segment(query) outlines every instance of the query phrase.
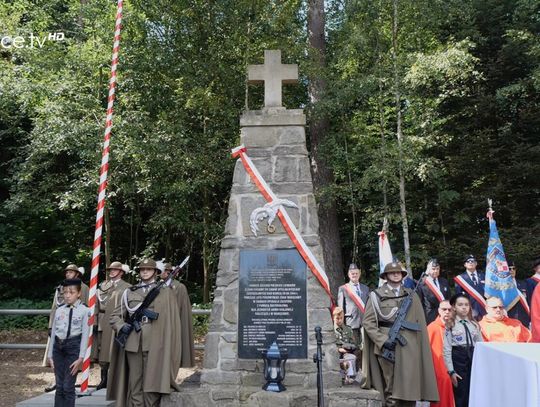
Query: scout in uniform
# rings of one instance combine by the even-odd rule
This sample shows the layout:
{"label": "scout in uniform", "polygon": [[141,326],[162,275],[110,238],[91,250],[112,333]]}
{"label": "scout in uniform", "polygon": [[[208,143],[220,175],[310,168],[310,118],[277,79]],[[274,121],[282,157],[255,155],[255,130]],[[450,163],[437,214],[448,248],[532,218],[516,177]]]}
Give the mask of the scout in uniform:
{"label": "scout in uniform", "polygon": [[[63,294],[63,286],[61,284],[55,287],[48,326],[49,335],[42,363],[43,367],[49,367],[49,361],[47,356],[51,347],[50,342],[51,331],[55,313],[57,308],[64,303]],[[84,275],[84,267],[78,267],[74,264],[70,264],[64,269],[65,279],[78,279],[82,280],[82,276]],[[83,304],[88,304],[89,292],[89,287],[83,282],[81,282],[81,295],[80,299]],[[55,383],[45,388],[45,392],[49,392],[55,390]]]}
{"label": "scout in uniform", "polygon": [[81,279],[67,279],[62,282],[64,303],[57,308],[54,315],[51,331],[51,346],[47,355],[50,365],[54,368],[56,384],[54,407],[71,407],[75,405],[75,385],[77,373],[82,364],[88,343],[89,331],[88,321],[90,316],[90,309],[80,301],[81,291]]}
{"label": "scout in uniform", "polygon": [[[111,353],[107,390],[107,400],[116,400],[116,407],[149,407],[160,406],[161,394],[169,394],[178,387],[175,381],[180,363],[179,349],[181,349],[180,320],[177,301],[171,287],[162,286],[156,298],[146,309],[157,315],[154,319],[144,316],[138,322],[141,328],[138,333],[134,328],[128,335],[124,347],[114,346]],[[129,332],[128,318],[136,312],[149,292],[156,287],[157,269],[155,260],[145,258],[139,265],[140,283],[124,290],[121,298],[111,315],[110,323],[116,334]]]}
{"label": "scout in uniform", "polygon": [[111,263],[107,269],[108,273],[108,279],[100,284],[97,290],[97,306],[98,324],[97,341],[98,347],[96,360],[97,359],[101,368],[101,379],[95,390],[98,390],[106,387],[107,383],[107,375],[110,362],[110,354],[114,341],[113,331],[109,321],[113,311],[120,300],[121,296],[125,289],[132,285],[123,280],[124,272],[130,269],[120,262],[116,261]]}
{"label": "scout in uniform", "polygon": [[462,293],[453,295],[450,301],[455,313],[455,318],[450,327],[446,329],[443,341],[443,352],[445,364],[450,378],[454,387],[455,407],[468,407],[473,353],[475,344],[482,341],[482,337],[479,326],[472,316],[470,301],[469,297]]}
{"label": "scout in uniform", "polygon": [[[371,292],[367,303],[363,321],[364,337],[364,345],[362,370],[366,377],[366,387],[373,387],[380,392],[383,399],[383,406],[415,406],[416,401],[420,400],[429,401],[438,401],[438,394],[430,347],[426,327],[424,311],[421,305],[419,297],[413,292],[412,303],[406,314],[405,320],[412,326],[416,326],[418,330],[401,329],[399,332],[406,341],[404,345],[389,341],[389,334],[402,303],[412,291],[403,286],[402,282],[406,275],[400,263],[394,262],[386,265],[380,277],[386,281],[382,286]],[[391,362],[383,357],[384,350],[395,351],[395,361]]]}
{"label": "scout in uniform", "polygon": [[[193,367],[195,364],[194,341],[193,336],[193,325],[192,308],[188,293],[186,286],[175,279],[172,279],[166,284],[173,289],[178,303],[181,322],[180,328],[181,332],[181,363],[180,367],[186,368]],[[167,280],[173,268],[171,263],[164,263],[164,269],[159,276],[163,280]]]}

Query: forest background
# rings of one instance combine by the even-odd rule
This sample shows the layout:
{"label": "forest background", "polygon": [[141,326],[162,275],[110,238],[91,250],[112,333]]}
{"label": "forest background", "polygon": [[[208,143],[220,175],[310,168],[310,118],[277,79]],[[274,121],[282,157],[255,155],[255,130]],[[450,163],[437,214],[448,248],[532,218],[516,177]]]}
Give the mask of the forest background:
{"label": "forest background", "polygon": [[[281,49],[283,63],[299,63],[300,83],[284,87],[284,106],[305,109],[309,119],[308,147],[319,164],[327,167],[329,176],[316,187],[320,211],[336,215],[338,235],[334,242],[341,258],[329,266],[334,284],[340,281],[351,258],[364,268],[364,280],[374,283],[378,275],[377,233],[387,217],[392,248],[400,260],[408,257],[404,226],[411,246],[408,266],[417,277],[429,258],[437,257],[447,278],[463,270],[463,256],[473,252],[484,268],[488,235],[487,198],[493,198],[495,215],[507,256],[516,262],[520,279],[531,275],[531,261],[540,254],[540,2],[531,0],[348,0],[324,1],[270,0],[127,0],[125,4],[110,164],[103,263],[117,259],[133,267],[143,255],[177,262],[190,252],[192,258],[185,278],[196,303],[209,301],[216,272],[234,164],[229,151],[239,143],[239,117],[244,110],[262,107],[262,87],[246,84],[247,64],[262,63],[264,49]],[[3,41],[0,53],[0,299],[26,298],[50,300],[68,262],[85,267],[89,275],[116,3],[108,0],[1,0],[0,5],[0,36],[48,38],[48,34],[62,32],[66,38],[19,49]],[[313,47],[309,17],[324,12],[324,47]],[[313,123],[326,123],[315,139]],[[321,85],[313,98],[313,82]]]}

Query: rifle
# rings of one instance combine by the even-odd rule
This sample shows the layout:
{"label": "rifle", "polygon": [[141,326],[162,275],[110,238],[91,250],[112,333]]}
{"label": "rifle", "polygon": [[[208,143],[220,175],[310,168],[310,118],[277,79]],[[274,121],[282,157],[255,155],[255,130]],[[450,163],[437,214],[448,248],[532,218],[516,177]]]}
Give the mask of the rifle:
{"label": "rifle", "polygon": [[423,272],[415,287],[402,302],[396,317],[389,332],[389,337],[383,346],[382,357],[392,363],[395,363],[395,348],[397,343],[404,347],[407,343],[407,340],[401,335],[400,330],[403,329],[407,329],[413,331],[420,331],[420,326],[416,323],[410,322],[405,319],[412,304],[414,294],[416,293],[421,281],[424,276]]}
{"label": "rifle", "polygon": [[[141,328],[141,323],[145,317],[148,320],[155,320],[158,318],[159,314],[148,309],[148,308],[159,294],[162,287],[174,278],[188,261],[190,256],[187,256],[180,265],[175,267],[173,271],[169,275],[167,279],[159,281],[148,293],[140,305],[134,313],[129,316],[126,322],[114,339],[121,347],[125,347],[128,338],[131,332],[135,329],[136,332],[140,332]],[[137,289],[138,287],[130,288],[133,289]]]}
{"label": "rifle", "polygon": [[322,364],[324,353],[322,350],[322,335],[320,326],[316,326],[314,330],[315,330],[315,335],[317,346],[317,352],[313,355],[313,360],[317,365],[317,379],[318,401],[318,407],[324,407],[323,377]]}

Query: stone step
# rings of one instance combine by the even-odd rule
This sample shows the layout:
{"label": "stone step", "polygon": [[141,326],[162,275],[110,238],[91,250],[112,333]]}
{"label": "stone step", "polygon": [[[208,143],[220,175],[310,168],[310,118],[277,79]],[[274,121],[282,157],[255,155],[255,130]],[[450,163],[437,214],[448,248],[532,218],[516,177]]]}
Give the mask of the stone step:
{"label": "stone step", "polygon": [[[108,401],[105,399],[106,395],[106,389],[102,389],[97,391],[90,390],[90,395],[88,395],[77,397],[75,405],[77,406],[110,407],[115,407],[115,401]],[[45,393],[39,396],[17,403],[15,407],[54,407],[54,391],[49,393]]]}

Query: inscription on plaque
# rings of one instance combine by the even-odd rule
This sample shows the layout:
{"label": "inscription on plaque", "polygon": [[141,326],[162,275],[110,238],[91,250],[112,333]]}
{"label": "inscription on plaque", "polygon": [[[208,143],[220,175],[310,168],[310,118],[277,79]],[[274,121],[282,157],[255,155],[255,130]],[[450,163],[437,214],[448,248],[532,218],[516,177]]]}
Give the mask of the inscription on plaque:
{"label": "inscription on plaque", "polygon": [[288,351],[288,357],[300,359],[307,358],[306,264],[296,249],[285,250],[240,250],[240,259],[238,345],[238,353],[240,358],[253,359],[261,359],[263,350],[267,350],[275,339],[281,349]]}

